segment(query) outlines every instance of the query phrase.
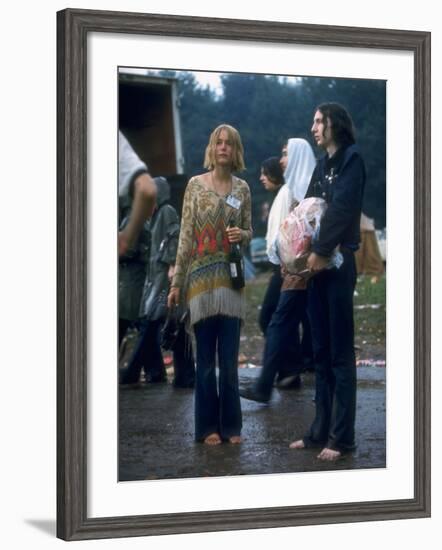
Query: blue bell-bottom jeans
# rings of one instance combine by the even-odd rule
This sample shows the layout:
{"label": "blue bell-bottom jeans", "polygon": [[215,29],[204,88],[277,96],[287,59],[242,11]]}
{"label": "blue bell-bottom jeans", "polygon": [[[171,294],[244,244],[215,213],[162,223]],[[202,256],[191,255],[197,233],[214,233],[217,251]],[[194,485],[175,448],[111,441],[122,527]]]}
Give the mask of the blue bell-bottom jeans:
{"label": "blue bell-bottom jeans", "polygon": [[[196,342],[196,373],[195,396],[195,437],[197,441],[201,441],[211,433],[218,433],[223,440],[240,434],[242,426],[242,418],[238,382],[238,358],[240,335],[240,319],[223,316],[213,316],[196,323],[194,327]],[[218,358],[219,374],[217,381],[216,372],[216,354]]]}
{"label": "blue bell-bottom jeans", "polygon": [[[278,375],[279,380],[298,373],[298,368],[303,362],[312,361],[312,349],[310,327],[307,315],[306,306],[307,300],[301,298],[296,305],[296,319],[292,333],[284,344],[284,353],[278,357],[278,363],[275,371]],[[259,318],[259,325],[266,339],[272,338],[275,332],[280,329],[274,326],[275,322],[280,324],[281,313],[285,317],[287,307],[286,303],[287,291],[280,292],[283,281],[281,274],[281,267],[275,265],[263,300]],[[300,342],[299,331],[299,323],[303,327],[302,339]],[[289,318],[291,323],[292,314]]]}
{"label": "blue bell-bottom jeans", "polygon": [[345,263],[338,269],[325,270],[311,279],[308,290],[308,311],[311,325],[316,377],[316,413],[312,426],[304,438],[305,446],[321,446],[344,452],[353,450],[355,446],[356,372],[354,345],[353,295],[356,282],[356,271],[353,251],[342,249]]}
{"label": "blue bell-bottom jeans", "polygon": [[302,358],[302,350],[299,335],[299,327],[300,321],[306,310],[307,294],[306,290],[285,290],[280,293],[279,300],[275,311],[267,328],[266,339],[263,356],[263,365],[260,375],[254,384],[254,390],[265,399],[270,399],[276,374],[279,372],[282,379],[280,368],[289,354],[291,359],[291,366],[290,370],[286,367],[284,376],[298,375],[303,371]]}

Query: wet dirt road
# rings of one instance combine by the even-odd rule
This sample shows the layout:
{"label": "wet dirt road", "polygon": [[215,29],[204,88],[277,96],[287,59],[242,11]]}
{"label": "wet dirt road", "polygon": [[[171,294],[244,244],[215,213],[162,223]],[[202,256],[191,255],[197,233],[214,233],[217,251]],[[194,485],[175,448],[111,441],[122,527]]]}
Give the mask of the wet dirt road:
{"label": "wet dirt road", "polygon": [[[358,379],[356,436],[358,447],[354,454],[332,464],[316,460],[317,450],[292,450],[288,448],[290,442],[302,436],[312,421],[314,410],[314,375],[310,373],[303,374],[303,384],[300,390],[280,390],[275,388],[270,405],[264,405],[241,399],[243,415],[242,445],[224,444],[212,447],[195,442],[193,436],[193,390],[173,388],[171,384],[144,385],[138,389],[121,389],[119,395],[119,481],[188,478],[215,476],[226,476],[367,468],[384,468],[386,463],[385,368],[372,366],[357,368]],[[248,386],[259,373],[259,369],[246,367],[239,370],[240,385]]]}

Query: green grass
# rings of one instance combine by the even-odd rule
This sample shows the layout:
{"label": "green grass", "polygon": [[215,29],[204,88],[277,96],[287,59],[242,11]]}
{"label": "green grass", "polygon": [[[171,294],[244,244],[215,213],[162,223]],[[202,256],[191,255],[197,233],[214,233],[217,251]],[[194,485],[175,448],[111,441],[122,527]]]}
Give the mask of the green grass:
{"label": "green grass", "polygon": [[376,284],[372,284],[370,276],[359,276],[356,288],[356,294],[354,300],[355,306],[366,305],[380,305],[379,309],[359,309],[355,308],[354,314],[355,324],[355,345],[359,348],[358,353],[358,357],[364,359],[385,359],[386,353],[386,279],[383,275]]}
{"label": "green grass", "polygon": [[[359,276],[354,301],[355,306],[372,305],[381,305],[378,309],[365,308],[361,309],[355,308],[354,314],[355,324],[355,341],[358,359],[385,359],[386,321],[386,279],[383,275],[376,284],[372,284],[370,276]],[[267,286],[270,276],[270,272],[260,273],[254,280],[247,282],[246,289],[247,308],[246,319],[242,332],[241,352],[252,362],[261,364],[262,351],[264,343],[258,323],[259,311]]]}
{"label": "green grass", "polygon": [[358,277],[358,280],[356,288],[357,294],[354,299],[355,305],[370,304],[381,304],[385,306],[386,288],[386,281],[385,276],[380,277],[378,283],[371,283],[371,277],[362,275]]}
{"label": "green grass", "polygon": [[[385,346],[386,332],[385,328],[386,312],[386,283],[384,275],[376,284],[372,284],[369,276],[363,276],[358,278],[354,302],[355,306],[374,304],[381,304],[379,309],[355,309],[354,313],[355,325],[355,344],[357,348],[357,359],[385,359]],[[265,272],[260,274],[253,280],[246,283],[246,319],[241,332],[241,338],[240,353],[245,355],[247,361],[261,366],[264,341],[258,322],[260,309],[271,273]],[[129,340],[127,350],[120,362],[120,366],[129,359],[131,349],[136,342],[136,337]]]}

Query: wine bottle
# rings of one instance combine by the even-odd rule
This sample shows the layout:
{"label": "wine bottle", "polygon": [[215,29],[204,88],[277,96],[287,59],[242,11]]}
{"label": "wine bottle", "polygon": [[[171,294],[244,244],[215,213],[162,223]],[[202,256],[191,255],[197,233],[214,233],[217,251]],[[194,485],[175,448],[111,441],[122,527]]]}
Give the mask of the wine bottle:
{"label": "wine bottle", "polygon": [[[241,251],[239,243],[230,243],[230,250],[228,259],[229,263],[230,275],[233,289],[242,289],[245,285],[243,262]],[[233,225],[229,223],[229,227],[233,227]]]}

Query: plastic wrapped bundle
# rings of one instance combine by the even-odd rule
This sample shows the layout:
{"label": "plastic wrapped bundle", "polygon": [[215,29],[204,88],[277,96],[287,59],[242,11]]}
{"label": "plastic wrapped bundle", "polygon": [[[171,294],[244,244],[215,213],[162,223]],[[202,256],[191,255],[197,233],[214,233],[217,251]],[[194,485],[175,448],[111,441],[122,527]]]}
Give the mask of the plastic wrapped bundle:
{"label": "plastic wrapped bundle", "polygon": [[[280,262],[286,269],[289,273],[304,276],[308,276],[307,264],[307,259],[311,251],[311,246],[319,232],[321,218],[325,212],[327,205],[323,199],[312,197],[301,201],[297,207],[291,212],[281,225],[275,245],[275,250]],[[334,250],[327,268],[338,267],[342,264],[342,255],[338,252]]]}

